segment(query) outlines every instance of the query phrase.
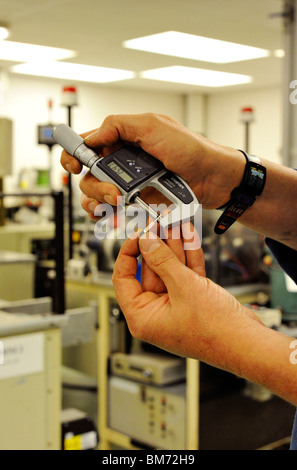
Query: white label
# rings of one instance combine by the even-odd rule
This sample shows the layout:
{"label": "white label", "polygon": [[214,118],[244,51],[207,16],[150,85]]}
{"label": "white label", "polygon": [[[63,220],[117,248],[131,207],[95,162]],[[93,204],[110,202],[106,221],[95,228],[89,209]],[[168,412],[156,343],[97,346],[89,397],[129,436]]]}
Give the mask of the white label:
{"label": "white label", "polygon": [[285,275],[286,287],[288,292],[297,292],[297,286],[295,282],[286,274]]}
{"label": "white label", "polygon": [[73,432],[69,432],[65,434],[64,439],[64,444],[65,450],[88,450],[95,449],[97,445],[97,435],[95,431],[90,431],[85,433],[76,435],[75,436]]}
{"label": "white label", "polygon": [[36,334],[21,335],[2,339],[1,343],[4,347],[3,362],[1,365],[1,353],[0,356],[0,380],[42,372],[44,368],[44,333],[34,333]]}
{"label": "white label", "polygon": [[81,439],[82,437],[81,443],[82,441],[82,450],[86,450],[93,449],[97,446],[97,436],[95,431],[92,431],[82,434]]}

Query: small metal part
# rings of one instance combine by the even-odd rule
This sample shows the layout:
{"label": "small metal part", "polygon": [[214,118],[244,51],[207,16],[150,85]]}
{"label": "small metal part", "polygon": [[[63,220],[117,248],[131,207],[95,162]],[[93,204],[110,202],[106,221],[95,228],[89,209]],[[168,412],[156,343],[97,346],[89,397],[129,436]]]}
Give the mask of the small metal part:
{"label": "small metal part", "polygon": [[161,214],[159,214],[156,219],[155,219],[140,233],[139,238],[140,238],[150,231],[155,225],[156,223],[160,223],[158,222],[160,221],[162,217]]}
{"label": "small metal part", "polygon": [[149,225],[140,233],[139,238],[140,238],[147,233],[161,220],[162,216],[163,215],[159,214],[155,211],[148,205],[138,196],[134,199],[134,200],[137,204],[147,212],[147,214],[153,218],[153,221],[149,223]]}
{"label": "small metal part", "polygon": [[159,214],[148,205],[138,196],[136,196],[134,200],[134,202],[138,204],[140,207],[146,211],[148,215],[155,219],[159,217]]}

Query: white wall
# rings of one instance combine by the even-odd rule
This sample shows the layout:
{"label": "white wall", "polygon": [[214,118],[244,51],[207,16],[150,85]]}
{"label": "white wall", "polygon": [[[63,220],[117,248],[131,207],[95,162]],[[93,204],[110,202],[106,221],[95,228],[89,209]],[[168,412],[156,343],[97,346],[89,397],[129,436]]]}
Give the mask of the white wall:
{"label": "white wall", "polygon": [[262,89],[246,92],[231,92],[212,95],[207,98],[207,116],[206,121],[207,137],[215,142],[245,150],[245,142],[244,125],[240,120],[241,114],[240,112],[243,107],[251,106],[255,111],[255,122],[250,125],[250,137],[249,152],[267,159],[280,163],[281,161],[282,137],[282,122],[283,118],[282,103],[282,92],[281,88],[260,88]]}
{"label": "white wall", "polygon": [[[46,146],[37,145],[37,124],[47,124],[49,119],[48,106],[49,99],[53,99],[53,105],[52,119],[54,123],[68,122],[66,107],[61,106],[62,90],[67,83],[55,81],[24,77],[10,76],[0,107],[0,116],[11,118],[14,126],[13,149],[13,170],[14,178],[6,177],[5,183],[7,188],[12,186],[20,169],[25,168],[47,168],[49,152]],[[77,85],[79,106],[73,108],[72,117],[72,126],[79,133],[98,127],[107,115],[111,114],[153,112],[168,114],[178,121],[183,121],[183,97],[179,95],[129,90],[85,84]],[[59,163],[60,149],[57,145],[53,150],[52,157],[54,164],[54,180],[57,186],[62,170]]]}

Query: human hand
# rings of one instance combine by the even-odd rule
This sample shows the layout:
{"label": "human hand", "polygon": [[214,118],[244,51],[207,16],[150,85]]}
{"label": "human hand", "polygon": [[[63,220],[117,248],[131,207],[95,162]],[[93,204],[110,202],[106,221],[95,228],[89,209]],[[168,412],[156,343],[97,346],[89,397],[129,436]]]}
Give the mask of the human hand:
{"label": "human hand", "polygon": [[[191,269],[197,270],[200,276],[205,276],[205,264],[204,257],[199,236],[193,225],[189,222],[184,222],[180,225],[171,227],[163,231],[162,237],[167,245],[177,258],[183,265],[187,265]],[[141,282],[141,286],[144,292],[151,291],[160,294],[167,292],[166,286],[162,279],[151,268],[146,262],[144,257],[142,259]],[[155,238],[157,235],[155,226],[148,234],[147,236]],[[138,230],[134,236],[140,233],[141,235],[141,230]]]}
{"label": "human hand", "polygon": [[[236,150],[217,145],[200,136],[193,133],[177,122],[166,116],[147,113],[149,114],[109,116],[97,130],[83,134],[86,144],[94,149],[104,157],[124,144],[140,145],[144,150],[161,160],[167,169],[174,172],[185,179],[196,195],[199,202],[206,208],[217,208],[229,200],[231,191],[241,180],[245,163],[243,155]],[[93,217],[94,209],[99,202],[106,202],[113,205],[117,205],[117,198],[120,194],[117,188],[111,184],[100,182],[88,172],[81,181],[80,186],[83,194],[81,203],[83,208]],[[78,174],[81,170],[80,163],[64,151],[61,158],[61,163],[66,170]],[[147,187],[141,195],[147,203],[158,203],[163,202],[159,193]],[[225,163],[228,157],[228,164]]]}
{"label": "human hand", "polygon": [[[182,239],[174,240],[169,238],[166,243],[152,233],[149,238],[130,237],[123,245],[116,262],[113,277],[113,281],[116,297],[127,321],[131,334],[137,338],[143,340],[175,354],[199,359],[215,366],[225,368],[227,363],[231,363],[227,369],[236,371],[237,354],[241,347],[237,332],[250,330],[255,323],[259,324],[259,320],[252,312],[241,305],[226,291],[205,277],[203,252],[199,245],[195,249],[183,251]],[[135,278],[137,266],[137,258],[141,252],[145,266],[141,286]]]}

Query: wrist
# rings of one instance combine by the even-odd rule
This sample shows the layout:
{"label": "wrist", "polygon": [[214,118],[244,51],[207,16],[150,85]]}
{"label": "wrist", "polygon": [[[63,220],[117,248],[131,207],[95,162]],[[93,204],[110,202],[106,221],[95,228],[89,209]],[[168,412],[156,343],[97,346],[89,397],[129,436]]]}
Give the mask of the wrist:
{"label": "wrist", "polygon": [[[203,174],[206,175],[202,185],[203,189],[199,202],[203,205],[205,209],[215,209],[227,203],[230,199],[232,190],[236,187],[240,185],[244,172],[246,161],[244,156],[239,150],[223,146],[207,141],[204,148],[200,149],[201,154],[204,156],[203,161]],[[199,173],[199,166],[197,170]]]}

